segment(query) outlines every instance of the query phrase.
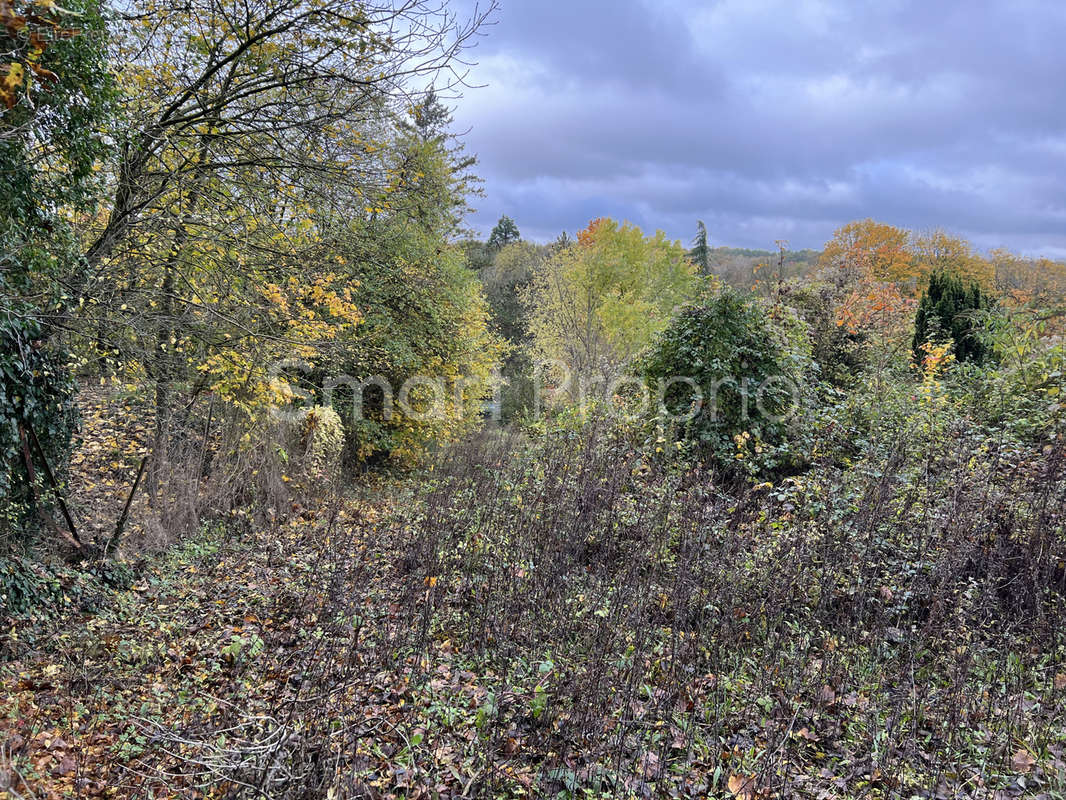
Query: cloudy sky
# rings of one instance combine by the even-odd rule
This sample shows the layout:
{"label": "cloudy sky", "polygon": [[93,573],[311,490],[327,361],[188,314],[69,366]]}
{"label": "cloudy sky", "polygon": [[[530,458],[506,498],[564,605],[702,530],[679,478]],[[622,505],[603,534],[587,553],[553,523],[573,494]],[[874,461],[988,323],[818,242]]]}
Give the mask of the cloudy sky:
{"label": "cloudy sky", "polygon": [[500,0],[500,8],[474,51],[469,81],[486,86],[468,90],[455,106],[456,129],[469,129],[465,146],[479,156],[485,191],[470,224],[486,234],[502,212],[514,217],[525,238],[549,240],[565,229],[573,233],[596,216],[614,216],[689,242],[699,219],[705,220],[715,244],[769,248],[784,238],[795,248],[820,247],[839,224],[866,216],[911,228],[945,227],[986,248],[1004,246],[1020,251],[1066,257],[1066,1],[1055,0]]}

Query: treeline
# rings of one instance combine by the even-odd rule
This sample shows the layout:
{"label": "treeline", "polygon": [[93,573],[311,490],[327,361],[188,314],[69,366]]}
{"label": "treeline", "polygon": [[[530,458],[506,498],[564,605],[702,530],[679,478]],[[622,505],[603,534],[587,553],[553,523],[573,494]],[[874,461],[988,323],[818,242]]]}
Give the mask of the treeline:
{"label": "treeline", "polygon": [[[678,449],[691,448],[720,467],[754,473],[799,468],[811,458],[813,418],[834,407],[839,397],[879,407],[891,386],[914,392],[923,382],[967,375],[967,391],[985,396],[994,384],[1032,413],[1021,425],[1051,434],[1061,422],[1057,397],[1062,381],[1061,305],[1066,294],[1066,265],[1046,259],[1026,259],[998,249],[985,258],[964,240],[939,230],[917,233],[867,219],[842,226],[820,252],[746,251],[709,247],[702,222],[690,249],[660,233],[647,237],[634,225],[599,218],[572,239],[565,234],[548,246],[522,241],[516,223],[505,215],[486,242],[465,241],[468,262],[481,275],[496,332],[510,344],[502,406],[504,419],[524,421],[575,409],[632,413],[636,403],[658,440],[674,437]],[[759,418],[752,407],[759,399],[774,412]],[[965,363],[971,371],[948,370],[952,360]],[[754,392],[773,383],[777,388],[758,398]],[[731,259],[720,271],[722,253]]]}

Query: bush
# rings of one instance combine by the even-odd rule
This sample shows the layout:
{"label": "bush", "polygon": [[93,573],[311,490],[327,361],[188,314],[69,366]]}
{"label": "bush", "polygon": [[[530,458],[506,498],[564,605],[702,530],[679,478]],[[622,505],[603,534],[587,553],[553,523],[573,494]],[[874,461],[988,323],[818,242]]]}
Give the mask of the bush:
{"label": "bush", "polygon": [[847,325],[840,324],[837,309],[839,298],[833,287],[827,284],[806,284],[796,282],[786,285],[782,299],[806,322],[812,357],[819,367],[822,380],[840,388],[852,388],[866,366],[865,337],[861,332],[851,330]]}
{"label": "bush", "polygon": [[[492,371],[504,351],[503,343],[489,328],[489,312],[477,277],[467,268],[457,247],[440,247],[436,239],[411,229],[355,229],[347,243],[346,259],[352,266],[353,300],[364,316],[359,324],[337,336],[306,378],[308,388],[320,404],[332,404],[340,415],[346,430],[346,454],[353,463],[391,457],[401,463],[417,461],[435,442],[454,440],[478,421],[484,397],[490,393]],[[409,394],[412,414],[402,406],[404,382],[422,377],[438,383],[440,391],[418,386]],[[339,382],[327,393],[329,381]],[[393,390],[388,397],[382,384]]]}
{"label": "bush", "polygon": [[78,418],[74,403],[75,385],[64,365],[60,354],[41,346],[39,326],[31,321],[10,318],[0,320],[0,475],[0,518],[3,528],[13,533],[13,538],[4,543],[5,549],[28,543],[36,528],[34,521],[34,493],[47,503],[52,489],[41,482],[42,464],[27,438],[39,482],[34,486],[26,469],[22,439],[24,430],[28,438],[31,429],[37,436],[45,456],[61,481],[65,471]]}
{"label": "bush", "polygon": [[341,418],[333,408],[326,406],[315,406],[307,410],[303,418],[301,426],[302,461],[305,474],[310,480],[329,480],[338,472],[340,456],[344,446],[345,436]]}
{"label": "bush", "polygon": [[979,327],[974,320],[974,313],[991,308],[991,301],[976,282],[967,286],[956,275],[941,272],[931,275],[927,290],[923,293],[915,319],[915,329],[912,347],[916,363],[922,363],[923,357],[921,346],[930,341],[941,342],[953,340],[955,359],[960,362],[983,363],[990,353],[978,332]]}
{"label": "bush", "polygon": [[755,473],[784,464],[790,459],[788,444],[788,421],[803,403],[805,373],[813,366],[803,344],[798,343],[800,323],[780,306],[775,309],[778,318],[775,322],[756,298],[726,289],[703,305],[684,308],[641,360],[639,370],[653,396],[662,400],[660,410],[679,425],[681,437],[689,440],[705,459],[724,467]]}

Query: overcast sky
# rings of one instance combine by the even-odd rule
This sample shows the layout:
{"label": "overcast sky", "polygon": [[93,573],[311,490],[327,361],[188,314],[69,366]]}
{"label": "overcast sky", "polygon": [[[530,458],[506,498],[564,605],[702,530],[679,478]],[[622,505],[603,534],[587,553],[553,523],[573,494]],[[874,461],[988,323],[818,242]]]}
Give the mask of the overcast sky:
{"label": "overcast sky", "polygon": [[942,227],[966,236],[983,249],[1000,246],[1026,252],[1066,257],[1066,1],[1057,0],[500,0],[501,7],[471,56],[477,61],[468,78],[486,87],[467,90],[455,106],[456,129],[469,129],[465,146],[479,156],[485,191],[469,223],[484,235],[504,212],[514,218],[526,239],[549,240],[565,229],[572,233],[597,216],[613,216],[688,242],[703,218],[715,244],[773,249],[775,239],[787,239],[793,248],[820,247],[840,223],[868,217],[910,228]]}

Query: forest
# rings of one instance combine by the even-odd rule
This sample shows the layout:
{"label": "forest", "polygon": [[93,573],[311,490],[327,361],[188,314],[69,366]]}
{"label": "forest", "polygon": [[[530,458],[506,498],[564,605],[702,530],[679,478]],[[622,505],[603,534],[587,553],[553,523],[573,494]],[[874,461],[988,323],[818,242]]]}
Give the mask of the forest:
{"label": "forest", "polygon": [[0,798],[741,798],[1066,798],[1066,262],[984,247],[937,226],[914,230],[867,218],[840,225],[821,249],[722,247],[699,219],[684,242],[608,215],[578,220],[551,241],[526,239],[508,209],[484,238],[467,224],[472,205],[490,206],[460,116],[473,44],[490,32],[495,3],[463,12],[423,0],[188,0],[184,3],[0,0]]}

